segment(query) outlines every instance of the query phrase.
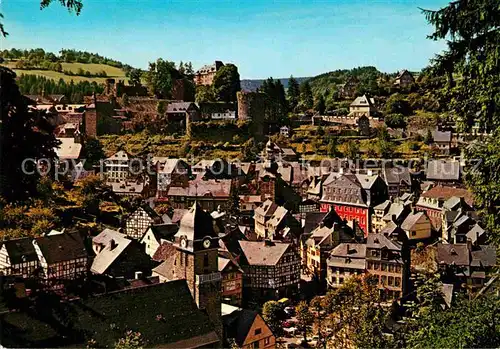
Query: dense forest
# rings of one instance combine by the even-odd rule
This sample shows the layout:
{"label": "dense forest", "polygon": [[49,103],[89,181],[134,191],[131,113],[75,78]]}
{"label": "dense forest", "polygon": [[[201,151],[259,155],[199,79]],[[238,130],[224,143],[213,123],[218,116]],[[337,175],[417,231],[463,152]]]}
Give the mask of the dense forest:
{"label": "dense forest", "polygon": [[13,48],[9,50],[7,49],[0,52],[0,57],[7,60],[12,59],[20,60],[21,59],[34,66],[38,66],[44,61],[55,63],[56,62],[63,63],[61,62],[70,63],[86,63],[103,64],[119,68],[131,67],[119,61],[99,55],[99,54],[69,49],[61,49],[58,55],[52,52],[48,52],[41,48],[24,50]]}
{"label": "dense forest", "polygon": [[104,86],[96,83],[96,82],[83,81],[75,84],[72,80],[69,84],[62,79],[58,81],[39,76],[22,74],[17,78],[17,83],[22,94],[34,95],[44,93],[48,95],[51,94],[63,94],[73,103],[83,103],[83,96],[90,95],[94,92],[98,94],[103,92]]}

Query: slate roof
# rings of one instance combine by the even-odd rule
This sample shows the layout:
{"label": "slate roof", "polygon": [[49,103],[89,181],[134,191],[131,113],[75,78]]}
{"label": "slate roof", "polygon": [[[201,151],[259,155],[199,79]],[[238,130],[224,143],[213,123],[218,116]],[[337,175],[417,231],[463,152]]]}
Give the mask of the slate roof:
{"label": "slate roof", "polygon": [[314,230],[325,217],[328,213],[320,212],[307,212],[305,215],[304,221],[303,232],[304,234],[308,234]]}
{"label": "slate roof", "polygon": [[233,338],[238,346],[241,347],[243,346],[244,342],[247,337],[252,326],[258,316],[260,316],[257,311],[252,310],[242,309],[238,309],[227,315],[223,317],[223,322],[228,338]]}
{"label": "slate roof", "polygon": [[37,261],[38,259],[37,255],[32,242],[32,238],[21,238],[19,239],[7,240],[0,243],[0,248],[5,245],[10,261],[11,265],[20,263]]}
{"label": "slate roof", "polygon": [[174,255],[176,250],[176,249],[171,242],[167,241],[163,241],[162,243],[155,252],[152,258],[153,260],[157,262],[161,262],[165,261],[168,257]]}
{"label": "slate roof", "polygon": [[368,106],[373,107],[373,105],[372,98],[368,98],[366,95],[364,95],[356,98],[350,105],[352,107],[356,106],[361,107],[366,107]]}
{"label": "slate roof", "polygon": [[393,251],[401,251],[402,247],[401,244],[398,243],[391,240],[385,236],[381,234],[368,234],[366,245],[367,248],[371,248],[376,249],[386,248]]}
{"label": "slate roof", "polygon": [[285,217],[288,212],[288,210],[281,206],[278,206],[271,217],[267,222],[267,224],[269,224],[273,226],[273,227],[277,227],[282,221]]}
{"label": "slate roof", "polygon": [[59,146],[55,148],[55,152],[59,159],[66,159],[70,160],[79,158],[82,150],[82,144],[75,142],[74,138],[56,138],[62,143]]}
{"label": "slate roof", "polygon": [[433,198],[438,199],[445,201],[454,196],[457,197],[463,197],[467,203],[467,204],[472,205],[473,199],[473,194],[466,189],[462,188],[458,188],[441,186],[436,186],[421,194],[421,197]]}
{"label": "slate roof", "polygon": [[166,113],[174,113],[185,112],[192,106],[193,106],[197,109],[196,105],[192,102],[172,102],[168,104],[167,108]]}
{"label": "slate roof", "polygon": [[337,246],[330,252],[330,256],[327,262],[328,266],[348,268],[357,269],[365,269],[366,263],[365,257],[366,257],[366,244],[350,243],[342,243]]}
{"label": "slate roof", "polygon": [[469,252],[468,248],[466,244],[446,244],[438,243],[437,248],[436,256],[438,264],[444,264],[449,265],[453,264],[459,266],[469,266]]}
{"label": "slate roof", "polygon": [[418,211],[420,212],[411,213],[407,216],[403,222],[402,221],[401,227],[403,230],[408,231],[412,229],[419,219],[423,216],[425,216],[425,212],[423,211]]}
{"label": "slate roof", "polygon": [[481,266],[482,267],[491,267],[495,266],[497,257],[496,252],[496,248],[492,245],[480,245],[478,246],[472,246],[471,255],[471,266],[477,267]]}
{"label": "slate roof", "polygon": [[113,263],[126,249],[130,245],[132,241],[126,237],[126,235],[110,229],[104,229],[100,234],[93,238],[93,244],[101,244],[105,247],[94,257],[91,268],[91,272],[98,274],[104,274]]}
{"label": "slate roof", "polygon": [[156,240],[159,242],[163,239],[163,240],[167,240],[172,241],[175,235],[179,229],[179,226],[176,224],[156,224],[151,226],[148,230],[151,230]]}
{"label": "slate roof", "polygon": [[442,131],[437,130],[433,131],[433,138],[434,142],[440,143],[444,142],[448,143],[451,142],[452,134],[452,132],[450,131]]}
{"label": "slate roof", "polygon": [[426,174],[426,178],[429,180],[450,180],[459,181],[460,177],[461,170],[459,161],[449,160],[429,160],[427,165]]}
{"label": "slate roof", "polygon": [[113,192],[117,194],[132,194],[136,193],[140,196],[142,194],[145,188],[145,186],[144,182],[140,181],[137,182],[133,181],[123,181],[119,182],[112,182],[107,184],[111,186]]}
{"label": "slate roof", "polygon": [[39,247],[48,264],[50,264],[82,258],[86,258],[89,254],[86,247],[84,235],[80,233],[65,233],[61,234],[36,238],[34,241]]}
{"label": "slate roof", "polygon": [[203,210],[198,203],[195,203],[182,218],[180,222],[179,230],[175,235],[176,238],[180,238],[185,235],[188,241],[202,240],[205,237],[213,237],[217,239],[218,235],[214,229],[213,219],[212,219],[211,215]]}
{"label": "slate roof", "polygon": [[[169,347],[182,348],[204,346],[210,347],[219,340],[206,314],[198,309],[184,280],[157,284],[110,293],[99,296],[62,302],[53,296],[49,297],[40,296],[36,307],[31,308],[29,314],[24,312],[14,312],[1,314],[2,334],[0,340],[3,347],[84,347],[90,339],[94,339],[99,347],[114,347],[116,342],[124,336],[125,331],[129,329],[140,332],[150,347],[171,348]],[[62,321],[60,314],[65,314]]]}
{"label": "slate roof", "polygon": [[382,171],[382,179],[389,185],[395,185],[399,184],[404,183],[411,186],[412,180],[411,182],[411,177],[409,168],[405,167],[392,167],[388,168],[387,166],[383,166]]}
{"label": "slate roof", "polygon": [[272,216],[279,206],[272,201],[268,199],[266,201],[261,204],[263,205],[261,205],[255,209],[255,214],[256,214],[267,217],[271,217]]}
{"label": "slate roof", "polygon": [[291,245],[288,243],[273,242],[257,241],[239,241],[239,244],[246,259],[249,265],[275,266],[279,262],[281,258]]}
{"label": "slate roof", "polygon": [[178,196],[199,197],[208,196],[226,198],[230,196],[231,192],[231,180],[202,180],[190,181],[188,187],[177,187],[171,186],[168,190],[167,196]]}

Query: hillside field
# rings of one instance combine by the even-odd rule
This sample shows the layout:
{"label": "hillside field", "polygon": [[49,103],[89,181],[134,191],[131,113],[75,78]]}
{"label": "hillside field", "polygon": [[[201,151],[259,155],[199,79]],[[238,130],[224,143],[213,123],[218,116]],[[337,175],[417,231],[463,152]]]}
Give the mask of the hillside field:
{"label": "hillside field", "polygon": [[[68,76],[61,72],[47,70],[27,69],[16,69],[14,60],[13,61],[3,63],[2,65],[10,68],[15,71],[17,75],[26,74],[37,75],[56,80],[62,79],[69,83],[72,79],[76,83],[82,81],[87,81],[100,83],[104,83],[106,78],[102,77]],[[70,71],[76,73],[80,68],[93,74],[99,73],[104,70],[108,76],[107,78],[114,78],[118,80],[126,80],[125,73],[122,69],[103,64],[66,63],[61,63],[64,70]]]}

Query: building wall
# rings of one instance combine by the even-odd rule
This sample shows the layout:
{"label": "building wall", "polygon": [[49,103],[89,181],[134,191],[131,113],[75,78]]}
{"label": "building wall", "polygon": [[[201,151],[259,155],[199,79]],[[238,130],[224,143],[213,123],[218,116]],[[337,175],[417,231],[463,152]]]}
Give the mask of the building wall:
{"label": "building wall", "polygon": [[222,297],[227,304],[226,300],[228,300],[231,305],[237,306],[241,306],[242,299],[243,285],[243,273],[238,270],[233,270],[222,273]]}
{"label": "building wall", "polygon": [[371,224],[369,212],[369,209],[357,206],[353,206],[345,204],[339,204],[321,203],[320,212],[328,212],[330,209],[330,207],[333,207],[338,215],[343,219],[350,221],[356,220],[361,229],[363,229],[366,237],[371,230]]}
{"label": "building wall", "polygon": [[272,332],[263,319],[258,313],[255,319],[241,348],[247,349],[262,348],[276,348],[276,339]]}
{"label": "building wall", "polygon": [[431,236],[431,232],[432,226],[430,221],[428,217],[424,215],[423,216],[419,218],[419,219],[412,228],[411,230],[406,231],[408,238],[412,240],[423,239],[429,238]]}
{"label": "building wall", "polygon": [[136,239],[141,239],[146,231],[155,221],[148,215],[144,209],[138,208],[132,215],[128,217],[125,223],[125,234],[131,238]]}
{"label": "building wall", "polygon": [[93,109],[86,109],[84,116],[85,132],[87,136],[96,137],[97,135],[97,113],[95,108],[91,108]]}
{"label": "building wall", "polygon": [[5,245],[0,250],[0,271],[5,275],[21,275],[25,278],[33,276],[34,272],[39,266],[38,260],[34,261],[29,261],[17,264],[12,265],[8,254]]}

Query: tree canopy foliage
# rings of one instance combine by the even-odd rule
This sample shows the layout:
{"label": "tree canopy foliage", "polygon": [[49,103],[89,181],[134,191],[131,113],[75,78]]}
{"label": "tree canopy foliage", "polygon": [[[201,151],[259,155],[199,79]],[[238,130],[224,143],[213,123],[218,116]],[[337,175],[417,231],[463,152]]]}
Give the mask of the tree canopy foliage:
{"label": "tree canopy foliage", "polygon": [[237,67],[233,64],[226,64],[219,69],[216,74],[213,81],[212,85],[214,96],[218,101],[231,102],[236,101],[236,96],[237,92],[241,90],[240,81],[240,76]]}
{"label": "tree canopy foliage", "polygon": [[428,22],[434,26],[434,32],[428,36],[433,40],[447,40],[447,50],[435,56],[430,69],[434,76],[446,76],[449,80],[445,87],[444,96],[449,103],[449,107],[453,111],[461,130],[469,130],[476,122],[483,130],[493,130],[500,126],[500,81],[497,76],[500,69],[499,49],[500,45],[500,8],[497,0],[459,0],[451,2],[446,6],[438,10],[422,10]]}
{"label": "tree canopy foliage", "polygon": [[15,82],[15,73],[7,68],[0,67],[0,87],[2,92],[0,98],[0,192],[7,200],[22,199],[36,194],[36,187],[40,177],[33,161],[26,161],[24,170],[22,165],[25,159],[46,159],[50,162],[56,159],[55,147],[59,144],[53,133],[53,127],[48,120],[45,114],[39,111],[33,111],[28,109],[27,101],[20,92]]}
{"label": "tree canopy foliage", "polygon": [[46,95],[55,94],[64,94],[71,103],[83,103],[83,96],[87,96],[93,93],[99,94],[103,92],[104,88],[102,85],[95,82],[83,81],[76,83],[72,81],[68,83],[61,79],[58,81],[41,76],[26,74],[21,74],[17,80],[17,84],[21,93],[23,94],[34,95],[45,93]]}

